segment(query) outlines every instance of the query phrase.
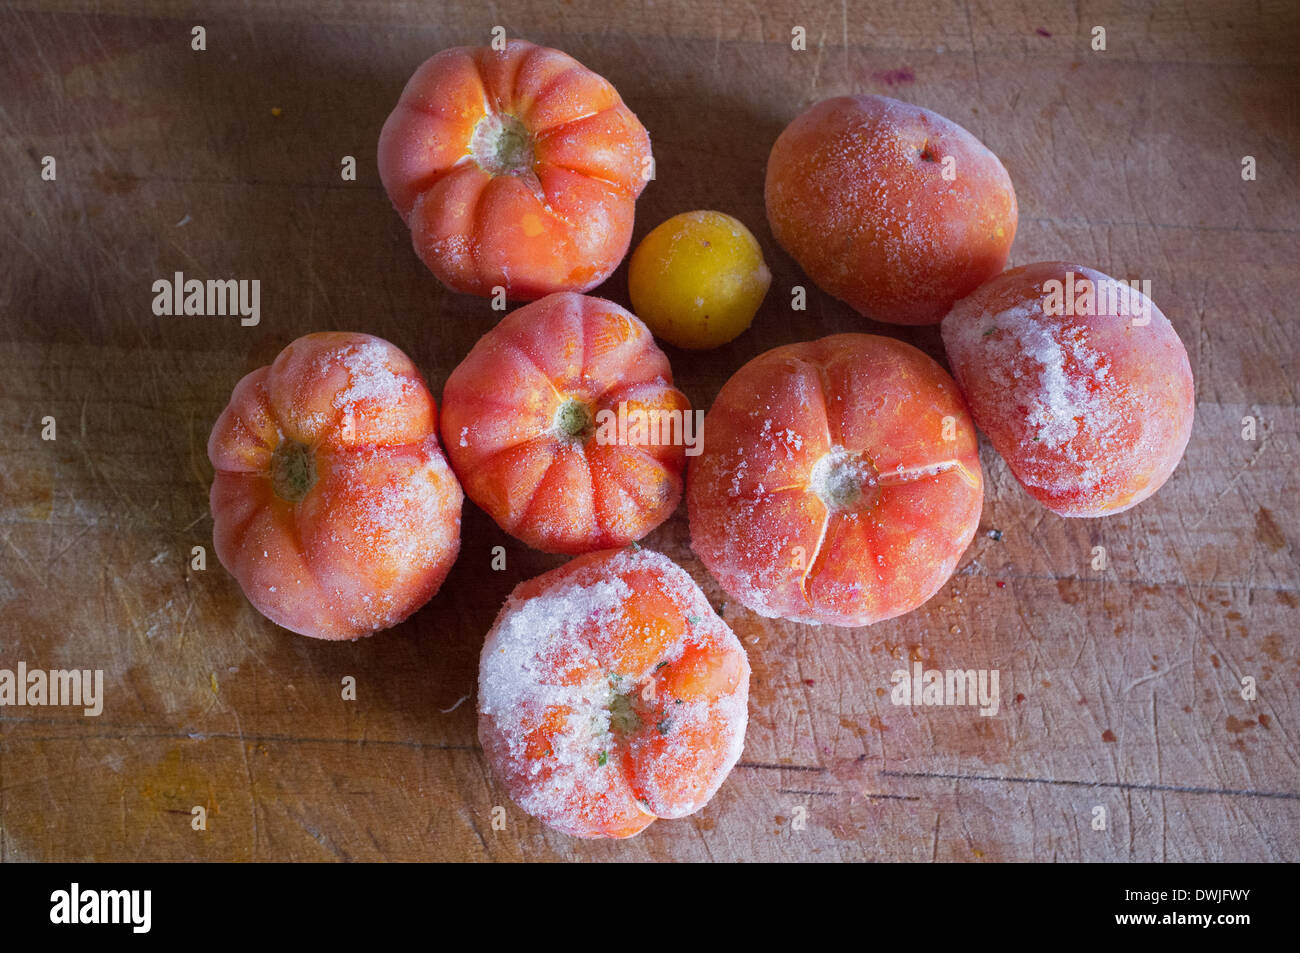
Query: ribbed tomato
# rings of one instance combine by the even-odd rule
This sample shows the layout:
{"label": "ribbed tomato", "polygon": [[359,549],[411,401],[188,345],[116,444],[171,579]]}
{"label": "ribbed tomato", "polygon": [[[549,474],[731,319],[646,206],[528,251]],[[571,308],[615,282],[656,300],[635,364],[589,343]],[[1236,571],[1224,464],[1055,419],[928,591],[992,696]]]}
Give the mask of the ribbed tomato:
{"label": "ribbed tomato", "polygon": [[513,39],[505,48],[452,48],[429,58],[412,76],[382,131],[378,153],[379,172],[392,202],[410,228],[415,249],[433,273],[453,290],[487,296],[499,285],[511,299],[532,300],[557,291],[585,291],[605,280],[626,254],[632,233],[635,201],[651,175],[649,135],[610,83],[560,51]]}
{"label": "ribbed tomato", "polygon": [[262,367],[242,378],[209,437],[208,455],[217,472],[210,494],[216,553],[256,609],[276,623],[295,632],[322,639],[354,639],[397,624],[421,606],[439,589],[458,553],[462,492],[439,447],[436,406],[421,375],[407,356],[385,340],[358,333],[318,333],[292,341],[269,367]]}
{"label": "ribbed tomato", "polygon": [[528,813],[567,835],[586,838],[624,838],[634,835],[658,818],[680,818],[701,810],[720,787],[743,751],[751,670],[743,646],[687,572],[659,553],[625,548],[584,555],[515,587],[484,642],[479,667],[479,737],[486,760],[513,800]]}
{"label": "ribbed tomato", "polygon": [[981,512],[982,480],[974,425],[954,381],[928,356],[906,343],[882,336],[844,334],[775,348],[749,361],[723,386],[705,420],[705,452],[692,462],[687,485],[692,548],[727,593],[763,617],[842,626],[862,626],[900,615],[921,605],[946,583],[974,535]]}
{"label": "ribbed tomato", "polygon": [[669,362],[642,321],[616,304],[596,297],[567,293],[553,295],[513,311],[482,338],[449,377],[443,395],[442,430],[449,457],[470,498],[492,516],[504,530],[542,551],[574,554],[624,545],[646,535],[670,515],[680,500],[687,445],[700,437],[686,396],[674,387]]}

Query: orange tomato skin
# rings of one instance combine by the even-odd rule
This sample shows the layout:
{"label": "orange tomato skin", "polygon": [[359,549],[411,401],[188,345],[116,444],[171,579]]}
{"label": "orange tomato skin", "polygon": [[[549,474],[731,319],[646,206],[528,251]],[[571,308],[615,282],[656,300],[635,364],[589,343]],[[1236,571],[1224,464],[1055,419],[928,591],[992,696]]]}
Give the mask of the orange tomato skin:
{"label": "orange tomato skin", "polygon": [[705,419],[705,452],[691,461],[687,493],[692,546],[715,579],[733,597],[764,617],[843,626],[860,626],[895,617],[924,603],[947,581],[977,529],[982,503],[982,480],[974,424],[954,381],[928,356],[901,341],[874,335],[844,334],[772,349],[748,362],[724,385]]}
{"label": "orange tomato skin", "polygon": [[744,648],[689,575],[665,556],[648,550],[625,548],[586,554],[516,587],[499,614],[481,651],[478,698],[480,743],[493,772],[519,807],[561,832],[581,838],[626,838],[639,832],[657,818],[680,818],[703,808],[720,787],[741,755],[746,727],[750,668]]}
{"label": "orange tomato skin", "polygon": [[1009,175],[996,155],[965,129],[935,112],[882,96],[837,96],[817,103],[793,120],[773,145],[766,170],[765,203],[773,234],[818,286],[873,320],[906,325],[938,324],[954,302],[1003,270],[1019,221],[1017,201]]}
{"label": "orange tomato skin", "polygon": [[[587,291],[605,280],[626,254],[632,234],[635,201],[651,176],[649,135],[609,82],[560,51],[513,39],[504,50],[462,47],[442,51],[419,66],[381,132],[378,150],[379,174],[396,209],[410,228],[415,251],[439,280],[456,291],[487,296],[499,285],[512,300],[533,300],[557,291]],[[503,122],[518,134],[504,139],[494,133]]]}
{"label": "orange tomato skin", "polygon": [[[216,472],[210,495],[215,552],[255,608],[272,621],[296,633],[329,640],[358,638],[402,621],[436,594],[458,553],[462,492],[438,445],[435,404],[421,376],[408,357],[390,343],[363,333],[320,333],[297,339],[270,364],[242,378],[210,434],[207,453]],[[313,471],[309,488],[297,499],[286,498],[278,487],[277,454],[285,448],[299,449]]]}
{"label": "orange tomato skin", "polygon": [[[943,322],[942,333],[948,358],[978,425],[1028,493],[1059,516],[1088,518],[1123,512],[1155,493],[1173,474],[1190,438],[1195,412],[1195,387],[1187,351],[1169,320],[1145,295],[1097,270],[1072,262],[1037,262],[1006,271],[957,303]],[[1089,286],[1095,302],[1088,315],[1046,308],[1045,286]],[[1143,303],[1151,310],[1144,315],[1137,313]]]}
{"label": "orange tomato skin", "polygon": [[[467,493],[504,531],[545,552],[574,554],[621,546],[643,537],[670,516],[680,500],[686,449],[682,442],[636,443],[629,427],[627,442],[607,442],[596,423],[617,420],[620,410],[690,415],[689,400],[673,386],[670,364],[643,323],[620,306],[600,298],[560,292],[512,312],[482,338],[449,377],[443,393],[442,433],[448,456]],[[570,399],[583,406],[594,427],[585,437],[571,437],[557,429],[557,417]]]}

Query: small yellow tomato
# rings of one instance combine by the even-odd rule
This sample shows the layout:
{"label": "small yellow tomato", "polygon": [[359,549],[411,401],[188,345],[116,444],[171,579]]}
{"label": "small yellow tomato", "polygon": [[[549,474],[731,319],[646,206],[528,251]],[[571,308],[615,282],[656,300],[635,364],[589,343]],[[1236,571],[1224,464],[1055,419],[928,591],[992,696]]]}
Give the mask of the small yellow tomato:
{"label": "small yellow tomato", "polygon": [[682,348],[708,349],[730,341],[748,328],[771,283],[771,275],[756,239],[739,220],[717,211],[694,211],[673,216],[646,235],[632,255],[629,266],[629,292],[634,311],[657,337]]}

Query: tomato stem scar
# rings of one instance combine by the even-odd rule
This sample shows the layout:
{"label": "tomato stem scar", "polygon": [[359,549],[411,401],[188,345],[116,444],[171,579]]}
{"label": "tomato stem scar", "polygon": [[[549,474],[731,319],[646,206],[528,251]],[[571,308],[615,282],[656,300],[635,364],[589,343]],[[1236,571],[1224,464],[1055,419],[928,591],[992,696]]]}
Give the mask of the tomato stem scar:
{"label": "tomato stem scar", "polygon": [[501,113],[490,113],[477,122],[471,141],[471,151],[476,162],[491,175],[517,175],[531,170],[535,160],[532,137],[526,126],[516,117]]}
{"label": "tomato stem scar", "polygon": [[594,421],[589,408],[582,402],[572,397],[564,401],[556,412],[554,423],[555,428],[565,436],[578,440],[585,441],[594,430]]}
{"label": "tomato stem scar", "polygon": [[289,502],[296,503],[305,498],[317,481],[317,474],[312,453],[306,445],[290,440],[283,440],[273,453],[271,464],[271,477],[274,491],[281,498]]}

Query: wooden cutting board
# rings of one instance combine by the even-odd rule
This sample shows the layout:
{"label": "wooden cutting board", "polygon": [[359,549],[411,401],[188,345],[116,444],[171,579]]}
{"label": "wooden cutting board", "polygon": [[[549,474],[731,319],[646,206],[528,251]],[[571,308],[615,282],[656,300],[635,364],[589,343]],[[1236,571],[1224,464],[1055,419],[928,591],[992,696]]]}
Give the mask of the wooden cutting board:
{"label": "wooden cutting board", "polygon": [[[0,860],[276,859],[631,860],[1300,860],[1300,849],[1296,346],[1300,6],[1287,2],[1167,2],[1133,14],[1114,4],[943,0],[932,3],[524,2],[185,3],[62,0],[13,4],[0,15],[0,150],[3,166],[0,368],[0,666],[103,669],[106,701],[97,719],[66,708],[0,708]],[[761,195],[766,153],[784,124],[816,99],[851,92],[887,93],[934,109],[969,128],[1005,160],[1022,209],[1012,263],[1065,258],[1144,280],[1187,346],[1196,377],[1197,423],[1184,460],[1164,490],[1132,511],[1102,520],[1062,520],[1031,501],[985,445],[986,500],[980,531],[950,583],[920,611],[864,630],[768,623],[730,601],[722,613],[747,647],[755,675],[744,759],[706,810],[621,843],[583,843],[549,831],[510,804],[476,746],[474,688],[480,642],[510,588],[562,560],[526,550],[467,504],[462,554],[442,594],[403,626],[374,638],[335,646],[291,635],[259,617],[212,555],[205,439],[236,381],[302,333],[360,329],[390,339],[414,357],[435,390],[495,318],[486,301],[445,292],[418,261],[374,169],[377,134],[407,77],[425,57],[449,45],[486,43],[494,26],[565,51],[612,80],[652,134],[658,174],[639,203],[636,239],[674,212],[712,207],[742,218],[763,243],[775,281],[752,329],[732,344],[700,355],[667,349],[679,384],[700,408],[746,359],[779,344],[855,329],[892,334],[942,358],[937,330],[875,326],[813,288],[767,230]],[[890,673],[916,659],[931,667],[1000,670],[1000,712],[891,705]],[[262,320],[153,316],[151,283],[178,271],[192,277],[260,279]],[[644,542],[681,562],[719,605],[724,597],[691,553],[684,509]],[[627,304],[623,268],[598,293]],[[796,284],[809,286],[808,311],[789,309]],[[489,567],[495,545],[507,547],[507,570]],[[1107,50],[1091,49],[1092,27],[1105,26]],[[191,569],[192,547],[206,547],[206,570]],[[206,28],[206,51],[190,48],[195,24]],[[1242,157],[1255,156],[1257,179],[1243,181]],[[792,27],[805,28],[807,50],[791,49]],[[356,181],[339,176],[347,155],[357,158]],[[56,180],[40,177],[45,155],[56,157]],[[357,700],[342,699],[344,677],[356,678]],[[44,417],[56,418],[56,440],[42,440]]]}

